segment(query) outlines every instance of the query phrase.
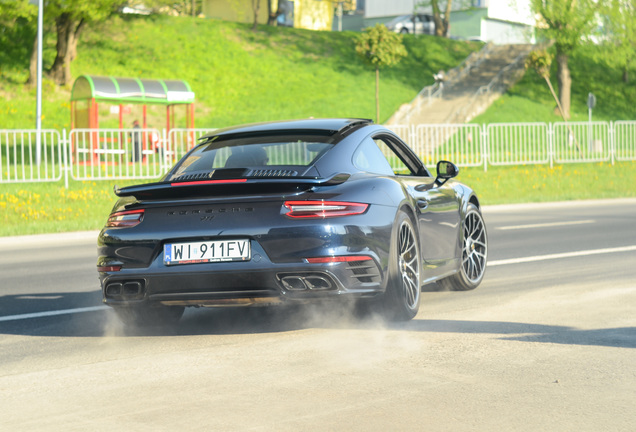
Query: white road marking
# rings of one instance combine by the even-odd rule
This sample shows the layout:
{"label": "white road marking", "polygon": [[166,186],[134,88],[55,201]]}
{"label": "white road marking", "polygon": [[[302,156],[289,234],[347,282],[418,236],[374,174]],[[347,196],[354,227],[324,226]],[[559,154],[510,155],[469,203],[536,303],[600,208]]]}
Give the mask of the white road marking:
{"label": "white road marking", "polygon": [[[492,261],[487,262],[487,267],[490,267],[523,263],[558,259],[612,253],[636,251],[636,245],[622,247],[599,249],[564,253],[527,257]],[[26,319],[46,317],[69,314],[102,311],[110,309],[108,306],[97,306],[90,307],[33,313],[0,317],[0,322],[11,321]]]}
{"label": "white road marking", "polygon": [[15,315],[0,317],[0,322],[5,321],[11,321],[34,318],[38,318],[52,316],[81,313],[88,312],[100,311],[105,310],[110,308],[107,306],[96,306],[94,307],[89,307],[51,311],[24,314],[20,315]]}
{"label": "white road marking", "polygon": [[510,226],[497,227],[496,229],[501,230],[514,230],[527,229],[549,227],[563,226],[574,225],[587,224],[596,223],[596,220],[584,220],[580,221],[571,221],[557,222],[537,224]]}
{"label": "white road marking", "polygon": [[621,247],[600,249],[572,252],[535,256],[492,261],[487,262],[487,267],[532,262],[548,260],[553,260],[565,258],[586,256],[622,252],[636,251],[636,245]]}

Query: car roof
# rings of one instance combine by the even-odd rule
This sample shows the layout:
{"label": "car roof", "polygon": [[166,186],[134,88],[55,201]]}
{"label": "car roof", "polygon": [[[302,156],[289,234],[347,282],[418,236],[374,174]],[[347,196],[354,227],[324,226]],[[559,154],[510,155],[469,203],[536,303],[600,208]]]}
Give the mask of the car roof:
{"label": "car roof", "polygon": [[201,137],[200,140],[206,140],[218,136],[234,135],[238,136],[243,135],[254,135],[264,134],[297,132],[302,134],[309,133],[313,131],[322,135],[333,135],[347,131],[352,131],[360,127],[373,124],[373,120],[356,118],[331,118],[327,119],[304,119],[256,123],[241,125],[220,129]]}

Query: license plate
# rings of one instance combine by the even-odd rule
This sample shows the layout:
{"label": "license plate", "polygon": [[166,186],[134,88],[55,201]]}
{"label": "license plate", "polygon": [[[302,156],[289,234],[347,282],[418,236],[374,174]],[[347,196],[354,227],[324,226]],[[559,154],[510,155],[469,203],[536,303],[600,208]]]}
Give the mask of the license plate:
{"label": "license plate", "polygon": [[168,265],[217,262],[242,261],[249,261],[251,256],[250,241],[246,239],[240,239],[236,240],[231,240],[196,242],[180,243],[164,244],[164,263]]}

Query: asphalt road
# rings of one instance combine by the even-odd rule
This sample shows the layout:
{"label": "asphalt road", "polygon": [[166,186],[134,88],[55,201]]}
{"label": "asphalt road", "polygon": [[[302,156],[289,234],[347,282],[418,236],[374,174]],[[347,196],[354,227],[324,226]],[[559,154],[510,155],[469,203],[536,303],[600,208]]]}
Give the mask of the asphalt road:
{"label": "asphalt road", "polygon": [[180,324],[172,330],[125,331],[111,311],[101,306],[95,267],[95,233],[0,239],[0,430],[14,431],[157,430],[375,431],[400,430],[451,431],[633,431],[636,415],[636,200],[605,201],[487,208],[484,212],[490,239],[489,267],[483,284],[472,293],[443,292],[427,286],[419,315],[411,322],[393,326],[374,319],[355,321],[343,309],[303,308],[187,310]]}

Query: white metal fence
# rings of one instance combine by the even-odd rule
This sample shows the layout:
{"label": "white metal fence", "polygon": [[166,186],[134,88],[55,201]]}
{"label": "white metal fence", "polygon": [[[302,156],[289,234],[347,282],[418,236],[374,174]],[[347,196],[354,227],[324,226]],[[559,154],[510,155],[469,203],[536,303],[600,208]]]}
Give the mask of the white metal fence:
{"label": "white metal fence", "polygon": [[0,130],[0,182],[36,182],[57,181],[61,179],[63,168],[65,164],[61,135],[57,130],[41,130],[39,137],[35,130]]}
{"label": "white metal fence", "polygon": [[512,124],[491,124],[486,127],[486,135],[488,138],[487,152],[488,156],[488,163],[495,166],[502,165],[543,164],[550,163],[551,147],[550,136],[551,138],[550,125],[543,123],[518,123]]}
{"label": "white metal fence", "polygon": [[70,132],[70,165],[72,178],[78,180],[131,179],[145,179],[158,178],[165,172],[169,165],[164,159],[161,144],[161,136],[159,131],[155,129],[139,129],[75,129]]}
{"label": "white metal fence", "polygon": [[476,124],[443,124],[441,125],[419,125],[414,128],[414,141],[410,146],[427,166],[434,166],[440,160],[450,160],[461,166],[481,166],[484,162],[484,144],[481,126]]}
{"label": "white metal fence", "polygon": [[613,142],[620,142],[622,145],[614,147],[616,161],[631,161],[636,160],[636,121],[618,121],[613,123],[612,134]]}
{"label": "white metal fence", "polygon": [[192,129],[187,129],[174,129],[170,130],[167,140],[165,144],[167,159],[171,161],[171,166],[175,163],[186,153],[196,145],[199,139],[205,134],[213,132],[216,129],[204,129],[200,128]]}
{"label": "white metal fence", "polygon": [[[42,130],[39,137],[35,130],[0,130],[0,183],[57,181],[71,177],[76,180],[132,179],[157,179],[167,172],[171,166],[196,144],[200,137],[215,129],[173,129],[168,133],[154,129],[75,129],[71,131]],[[409,145],[428,167],[433,167],[439,159],[450,160],[461,166],[487,166],[595,162],[636,161],[636,121],[618,121],[614,122],[529,123],[417,125],[419,126],[395,125],[388,126]]]}

